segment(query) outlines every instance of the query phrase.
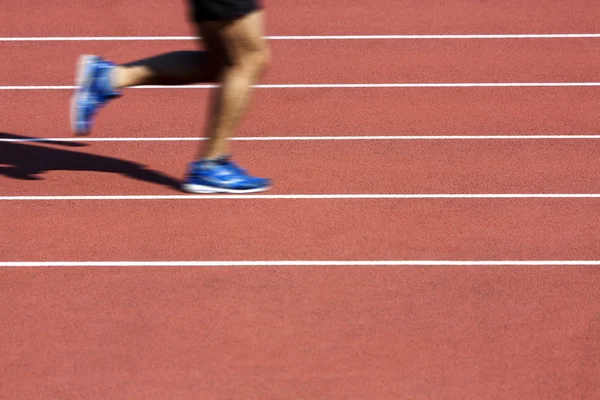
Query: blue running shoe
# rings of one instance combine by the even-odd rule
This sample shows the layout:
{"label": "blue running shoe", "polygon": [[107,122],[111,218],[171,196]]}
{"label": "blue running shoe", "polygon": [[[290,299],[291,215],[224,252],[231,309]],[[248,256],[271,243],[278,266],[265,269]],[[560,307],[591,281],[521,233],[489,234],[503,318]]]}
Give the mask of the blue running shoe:
{"label": "blue running shoe", "polygon": [[252,193],[265,191],[271,188],[271,182],[269,179],[250,176],[246,171],[238,166],[227,157],[216,160],[204,160],[190,163],[188,174],[181,187],[183,191],[194,193]]}
{"label": "blue running shoe", "polygon": [[71,100],[71,126],[75,134],[80,136],[89,134],[90,132],[93,120],[98,110],[111,100],[122,95],[122,93],[115,91],[111,84],[110,74],[115,66],[112,62],[106,61],[97,56],[89,55],[84,55],[79,57],[76,75],[76,84],[77,88],[73,94]]}

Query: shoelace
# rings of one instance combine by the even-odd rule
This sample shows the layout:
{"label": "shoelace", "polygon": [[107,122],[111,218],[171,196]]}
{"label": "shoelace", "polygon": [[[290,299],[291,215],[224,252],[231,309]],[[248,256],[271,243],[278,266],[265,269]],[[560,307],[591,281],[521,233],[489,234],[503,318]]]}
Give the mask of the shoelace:
{"label": "shoelace", "polygon": [[112,87],[111,76],[111,72],[114,66],[114,64],[110,62],[102,60],[102,61],[97,62],[98,73],[95,84],[100,91],[102,95],[108,99],[122,96],[122,92],[116,90]]}
{"label": "shoelace", "polygon": [[241,175],[246,176],[248,175],[246,170],[240,167],[232,161],[229,159],[225,159],[223,164],[228,167],[230,168],[238,174]]}

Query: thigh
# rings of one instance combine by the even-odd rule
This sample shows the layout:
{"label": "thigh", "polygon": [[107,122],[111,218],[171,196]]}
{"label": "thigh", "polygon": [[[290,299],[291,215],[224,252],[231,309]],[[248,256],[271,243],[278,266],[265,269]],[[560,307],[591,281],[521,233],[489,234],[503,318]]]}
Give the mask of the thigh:
{"label": "thigh", "polygon": [[257,10],[250,13],[232,20],[222,21],[206,21],[199,24],[201,35],[208,51],[221,55],[226,59],[228,64],[238,64],[248,55],[256,54],[266,57],[268,52],[267,42],[264,35],[264,10]]}

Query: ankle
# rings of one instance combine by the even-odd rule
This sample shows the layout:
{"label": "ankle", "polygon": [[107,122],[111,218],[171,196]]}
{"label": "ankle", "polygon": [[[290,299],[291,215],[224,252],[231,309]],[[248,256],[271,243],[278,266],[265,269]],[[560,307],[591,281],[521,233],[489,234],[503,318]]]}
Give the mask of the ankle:
{"label": "ankle", "polygon": [[126,78],[127,72],[125,67],[120,66],[116,66],[112,68],[109,74],[109,80],[111,85],[114,90],[121,89],[128,86],[126,82]]}
{"label": "ankle", "polygon": [[231,156],[230,154],[221,152],[207,152],[205,153],[200,155],[198,159],[200,161],[209,161],[218,162],[226,160],[230,158]]}

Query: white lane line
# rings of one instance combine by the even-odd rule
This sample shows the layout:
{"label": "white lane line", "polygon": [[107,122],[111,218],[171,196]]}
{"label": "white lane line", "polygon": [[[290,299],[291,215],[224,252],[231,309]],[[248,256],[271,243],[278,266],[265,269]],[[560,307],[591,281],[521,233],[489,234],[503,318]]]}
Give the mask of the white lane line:
{"label": "white lane line", "polygon": [[[404,83],[356,84],[267,84],[255,85],[254,88],[263,89],[302,89],[325,88],[455,88],[460,87],[464,88],[477,87],[593,87],[600,86],[600,82],[524,82],[504,83],[501,82],[497,83]],[[19,85],[7,86],[0,86],[0,90],[72,90],[77,87],[73,85],[35,85],[17,86]],[[182,85],[178,86],[162,85],[134,86],[129,89],[206,89],[218,87],[213,84],[203,84],[201,85]]]}
{"label": "white lane line", "polygon": [[[428,136],[423,136],[290,136],[242,137],[235,137],[230,139],[234,141],[354,141],[364,141],[373,140],[378,141],[393,140],[555,140],[595,140],[600,139],[600,135],[479,135],[481,136],[468,135]],[[208,139],[204,137],[70,137],[62,138],[58,137],[54,138],[4,138],[0,137],[0,142],[33,143],[74,142],[154,142],[203,141]]]}
{"label": "white lane line", "polygon": [[482,194],[285,194],[277,195],[243,194],[217,194],[195,195],[191,194],[173,195],[96,195],[46,196],[0,196],[0,201],[53,201],[108,200],[325,200],[330,199],[349,200],[372,199],[554,199],[571,199],[582,198],[593,199],[600,198],[600,193],[568,193],[556,194],[552,193],[514,194],[489,194]]}
{"label": "white lane line", "polygon": [[[445,40],[468,39],[562,39],[585,38],[600,38],[600,34],[596,33],[572,33],[570,34],[438,34],[426,35],[428,34],[416,35],[275,35],[265,36],[269,40]],[[196,36],[71,36],[57,36],[53,37],[49,36],[47,37],[1,37],[0,42],[44,42],[48,41],[52,42],[59,41],[184,41],[197,40]]]}
{"label": "white lane line", "polygon": [[266,260],[264,261],[36,261],[14,262],[0,262],[0,268],[21,267],[259,267],[282,266],[587,266],[600,266],[600,260],[467,260],[391,260],[387,261],[375,260],[340,261],[326,260],[292,260],[276,261]]}

